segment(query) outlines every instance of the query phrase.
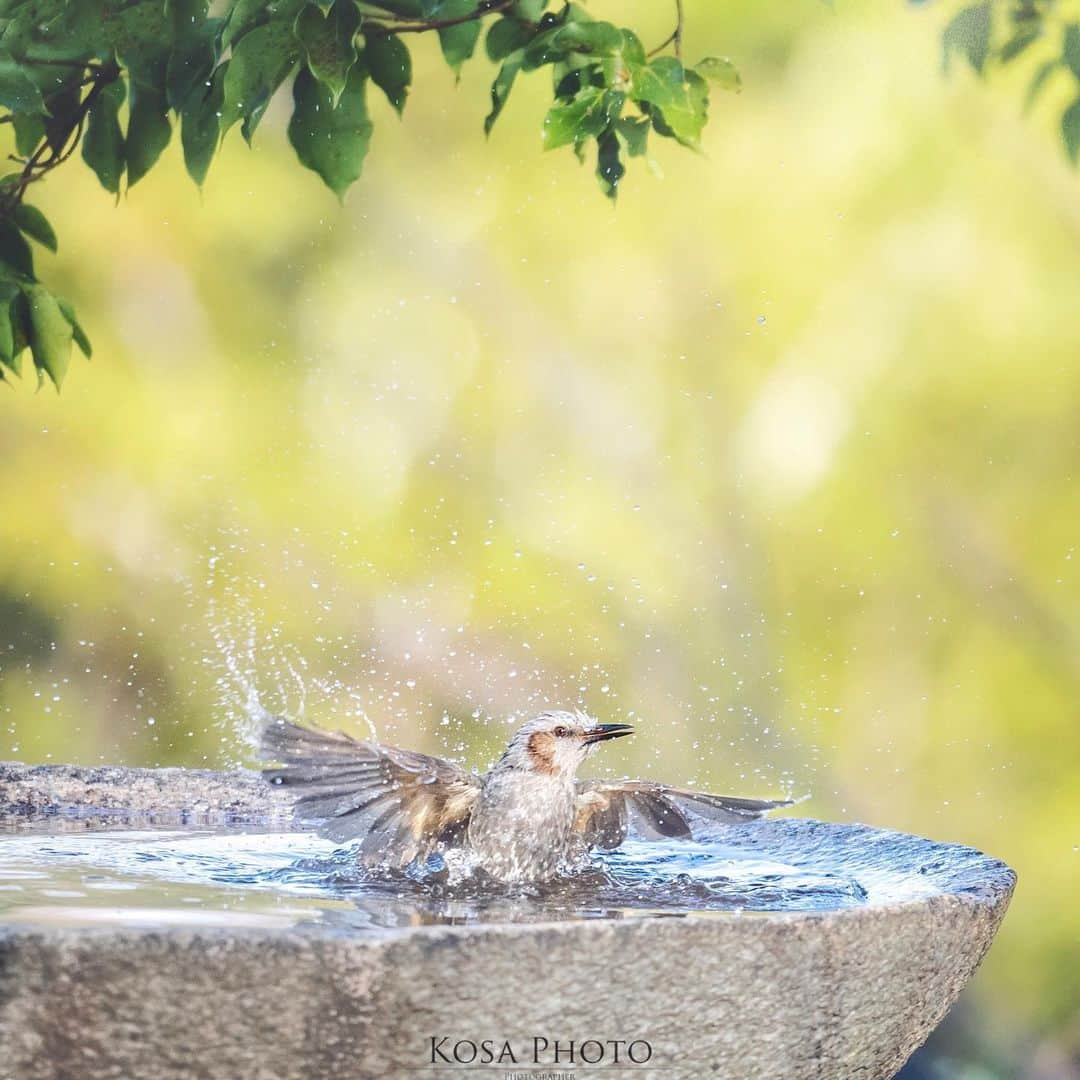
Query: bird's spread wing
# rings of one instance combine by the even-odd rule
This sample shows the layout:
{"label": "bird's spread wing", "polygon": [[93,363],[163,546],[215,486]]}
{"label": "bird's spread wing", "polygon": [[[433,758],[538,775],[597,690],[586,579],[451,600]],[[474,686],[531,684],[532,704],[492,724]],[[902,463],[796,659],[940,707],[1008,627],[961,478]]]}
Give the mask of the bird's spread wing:
{"label": "bird's spread wing", "polygon": [[480,788],[479,778],[443,759],[367,741],[356,740],[343,733],[310,729],[276,717],[268,722],[261,735],[260,755],[264,760],[283,762],[281,767],[264,770],[263,775],[272,783],[288,787],[295,795],[294,813],[301,819],[321,821],[319,833],[337,841],[361,839],[360,858],[367,865],[383,864],[400,867],[441,847],[453,846],[463,835]]}
{"label": "bird's spread wing", "polygon": [[574,828],[586,848],[614,849],[624,841],[629,830],[647,839],[674,838],[693,838],[693,820],[729,823],[744,822],[758,818],[770,810],[791,804],[791,800],[753,800],[679,789],[646,781],[628,780],[606,782],[593,780],[578,782],[577,813]]}

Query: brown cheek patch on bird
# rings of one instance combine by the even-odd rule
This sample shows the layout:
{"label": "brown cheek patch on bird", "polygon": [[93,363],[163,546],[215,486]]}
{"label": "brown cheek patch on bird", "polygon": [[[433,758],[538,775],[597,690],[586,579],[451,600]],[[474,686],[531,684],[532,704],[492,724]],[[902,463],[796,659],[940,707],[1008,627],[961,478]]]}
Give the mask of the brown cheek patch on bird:
{"label": "brown cheek patch on bird", "polygon": [[555,764],[555,747],[554,738],[549,732],[535,732],[528,738],[527,751],[535,770],[547,775],[554,775],[558,771]]}

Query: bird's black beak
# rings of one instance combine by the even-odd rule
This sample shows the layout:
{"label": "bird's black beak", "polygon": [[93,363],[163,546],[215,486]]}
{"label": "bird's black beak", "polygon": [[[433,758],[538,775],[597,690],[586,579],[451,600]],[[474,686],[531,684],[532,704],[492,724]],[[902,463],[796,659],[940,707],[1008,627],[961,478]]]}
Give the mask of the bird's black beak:
{"label": "bird's black beak", "polygon": [[587,745],[633,734],[634,730],[632,726],[627,724],[602,724],[583,732],[583,741]]}

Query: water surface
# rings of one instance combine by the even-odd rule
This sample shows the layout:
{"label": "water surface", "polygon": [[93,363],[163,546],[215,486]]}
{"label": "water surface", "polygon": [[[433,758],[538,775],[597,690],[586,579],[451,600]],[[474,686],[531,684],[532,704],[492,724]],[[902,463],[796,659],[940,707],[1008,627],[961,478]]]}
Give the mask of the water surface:
{"label": "water surface", "polygon": [[616,852],[599,854],[566,877],[543,886],[509,887],[460,876],[437,863],[409,874],[375,874],[358,869],[350,852],[307,832],[288,832],[250,826],[128,828],[53,821],[0,830],[0,922],[25,924],[246,926],[283,927],[322,923],[367,932],[418,925],[695,915],[709,913],[822,912],[923,895],[937,891],[928,879],[890,866],[879,850],[872,859],[804,845],[755,845],[753,829],[764,838],[773,834],[756,825],[723,829],[700,841],[628,842]]}

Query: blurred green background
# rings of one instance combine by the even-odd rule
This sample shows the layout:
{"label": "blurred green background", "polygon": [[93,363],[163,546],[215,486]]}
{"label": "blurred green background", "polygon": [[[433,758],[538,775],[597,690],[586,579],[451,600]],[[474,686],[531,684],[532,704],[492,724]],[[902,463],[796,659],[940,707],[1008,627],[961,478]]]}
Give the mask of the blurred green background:
{"label": "blurred green background", "polygon": [[[247,700],[484,764],[503,744],[508,722],[545,704],[582,705],[605,720],[634,718],[642,732],[607,759],[611,768],[745,794],[813,793],[801,811],[970,843],[1012,863],[1021,883],[998,940],[923,1076],[1073,1076],[1080,1047],[1080,617],[1080,319],[1080,185],[1052,130],[1055,103],[1023,119],[1016,82],[983,86],[966,70],[942,77],[939,38],[950,9],[866,3],[687,3],[687,56],[730,55],[744,72],[742,97],[714,93],[704,157],[662,146],[653,172],[635,160],[613,210],[571,154],[539,151],[546,85],[521,81],[489,143],[481,136],[492,66],[476,59],[456,88],[433,40],[415,41],[416,84],[402,123],[380,99],[367,171],[343,209],[293,158],[273,108],[251,152],[233,135],[201,194],[185,177],[177,149],[116,208],[82,164],[71,163],[35,193],[64,244],[40,271],[76,303],[97,349],[93,363],[75,360],[63,392],[0,389],[0,758],[226,766],[250,761]],[[641,0],[592,7],[658,41],[671,29],[667,6]]]}

